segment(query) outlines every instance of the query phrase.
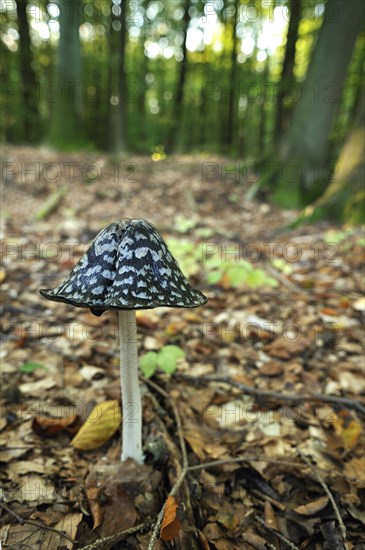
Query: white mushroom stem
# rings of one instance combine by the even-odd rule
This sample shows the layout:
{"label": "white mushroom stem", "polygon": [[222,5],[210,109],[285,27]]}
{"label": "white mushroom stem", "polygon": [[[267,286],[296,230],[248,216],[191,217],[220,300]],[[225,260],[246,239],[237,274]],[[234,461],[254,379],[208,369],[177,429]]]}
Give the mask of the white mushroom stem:
{"label": "white mushroom stem", "polygon": [[124,461],[131,458],[142,465],[144,458],[142,451],[142,407],[140,390],[138,376],[138,354],[137,337],[136,316],[134,310],[119,310],[120,363],[120,374],[121,382],[123,423],[122,448],[121,460]]}

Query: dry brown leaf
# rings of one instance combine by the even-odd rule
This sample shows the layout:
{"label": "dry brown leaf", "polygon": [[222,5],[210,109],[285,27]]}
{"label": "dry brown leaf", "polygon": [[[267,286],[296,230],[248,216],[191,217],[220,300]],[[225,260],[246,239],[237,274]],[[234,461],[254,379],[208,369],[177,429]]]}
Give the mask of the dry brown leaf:
{"label": "dry brown leaf", "polygon": [[104,511],[98,499],[100,489],[95,485],[87,485],[85,491],[86,489],[86,495],[88,499],[91,512],[94,521],[93,530],[94,530],[102,524],[103,519],[104,515]]}
{"label": "dry brown leaf", "polygon": [[178,534],[181,528],[181,524],[179,519],[177,515],[177,510],[178,508],[176,498],[170,495],[169,495],[167,499],[164,515],[161,526],[160,536],[162,540],[166,541],[170,541],[174,539]]}
{"label": "dry brown leaf", "polygon": [[32,424],[32,429],[38,436],[43,437],[51,437],[59,432],[63,430],[71,434],[75,434],[79,428],[80,422],[80,417],[77,415],[73,415],[65,418],[48,418],[43,416],[34,418]]}
{"label": "dry brown leaf", "polygon": [[[75,540],[77,532],[78,527],[83,517],[83,513],[71,513],[66,515],[63,519],[58,522],[55,526],[56,529],[63,531],[68,534],[71,539]],[[70,541],[63,539],[62,542],[62,547],[71,550],[73,549],[73,545]]]}
{"label": "dry brown leaf", "polygon": [[98,448],[111,438],[120,426],[121,416],[119,404],[117,400],[111,400],[96,405],[76,435],[72,440],[71,443],[76,449],[87,450]]}
{"label": "dry brown leaf", "polygon": [[346,463],[344,469],[345,473],[349,478],[361,480],[363,482],[365,482],[365,456],[361,456],[361,457],[353,459]]}
{"label": "dry brown leaf", "polygon": [[265,513],[265,522],[268,527],[278,530],[278,526],[276,517],[274,511],[273,507],[269,501],[265,501],[264,509]]}
{"label": "dry brown leaf", "polygon": [[143,514],[143,520],[147,522],[150,518],[154,518],[158,513],[160,505],[159,499],[155,497],[161,483],[162,475],[151,467],[139,464],[130,459],[120,463],[119,452],[116,460],[104,456],[101,460],[91,467],[85,482],[85,486],[94,521],[94,527],[100,536],[106,537],[134,526],[138,516],[137,509]]}
{"label": "dry brown leaf", "polygon": [[303,505],[301,505],[295,508],[294,511],[302,515],[314,515],[323,510],[327,505],[329,501],[329,500],[328,496],[322,496],[322,497],[307,503]]}
{"label": "dry brown leaf", "polygon": [[229,530],[234,530],[239,524],[239,517],[234,513],[227,511],[222,511],[217,514],[215,520]]}
{"label": "dry brown leaf", "polygon": [[291,356],[295,356],[310,348],[313,342],[314,341],[310,338],[305,337],[301,335],[295,340],[291,340],[287,337],[281,336],[271,343],[264,347],[264,351],[270,355],[284,359],[290,359]]}
{"label": "dry brown leaf", "polygon": [[362,425],[354,419],[352,415],[348,411],[342,410],[336,415],[335,413],[335,420],[333,424],[336,435],[340,438],[344,448],[348,451],[353,449],[356,445],[362,432]]}

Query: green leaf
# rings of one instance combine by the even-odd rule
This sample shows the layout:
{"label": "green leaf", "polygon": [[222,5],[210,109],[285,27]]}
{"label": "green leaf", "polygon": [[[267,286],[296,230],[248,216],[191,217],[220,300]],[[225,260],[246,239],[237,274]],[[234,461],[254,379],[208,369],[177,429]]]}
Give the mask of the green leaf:
{"label": "green leaf", "polygon": [[24,363],[20,368],[20,371],[26,373],[31,373],[40,368],[47,370],[45,366],[39,363],[33,362],[26,362],[28,363]]}
{"label": "green leaf", "polygon": [[268,286],[277,287],[278,283],[275,279],[267,275],[263,270],[259,269],[253,269],[247,276],[247,283],[250,287],[255,288],[262,286]]}
{"label": "green leaf", "polygon": [[187,218],[179,214],[176,218],[175,222],[175,226],[178,231],[182,233],[186,233],[191,229],[195,227],[197,223],[195,220]]}
{"label": "green leaf", "polygon": [[274,259],[272,263],[275,268],[287,275],[290,275],[293,271],[293,267],[288,263],[284,260],[280,258],[276,258],[278,259]]}
{"label": "green leaf", "polygon": [[207,275],[207,279],[208,283],[213,285],[219,282],[220,279],[222,278],[223,272],[218,270],[216,270],[209,272]]}
{"label": "green leaf", "polygon": [[140,367],[142,372],[146,378],[150,378],[155,372],[157,368],[158,364],[157,363],[157,353],[153,351],[148,351],[140,360]]}
{"label": "green leaf", "polygon": [[185,352],[180,347],[173,345],[167,345],[162,348],[158,354],[157,361],[159,368],[168,374],[172,374],[176,370],[177,360],[180,358],[185,357]]}
{"label": "green leaf", "polygon": [[247,270],[247,266],[246,266],[242,263],[240,264],[234,265],[230,265],[228,269],[227,270],[227,274],[229,278],[230,282],[233,287],[237,287],[247,280],[248,275]]}

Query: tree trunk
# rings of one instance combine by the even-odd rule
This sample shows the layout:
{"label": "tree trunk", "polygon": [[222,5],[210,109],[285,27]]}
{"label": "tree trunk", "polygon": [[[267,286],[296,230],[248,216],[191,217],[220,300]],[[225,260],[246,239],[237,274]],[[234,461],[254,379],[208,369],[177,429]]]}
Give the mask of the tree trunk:
{"label": "tree trunk", "polygon": [[59,0],[60,16],[60,37],[58,49],[56,88],[56,96],[53,100],[53,110],[50,137],[50,144],[58,148],[68,150],[79,148],[82,143],[81,118],[81,100],[82,96],[81,61],[79,31],[81,16],[81,0]]}
{"label": "tree trunk", "polygon": [[323,195],[316,201],[312,214],[312,218],[325,217],[330,217],[342,222],[351,223],[365,223],[364,210],[365,192],[364,188],[365,170],[364,162],[365,138],[364,122],[365,112],[365,87],[363,87],[361,97],[357,107],[357,110],[353,128],[349,134],[341,150],[330,184]]}
{"label": "tree trunk", "polygon": [[[113,4],[112,10],[110,34],[110,79],[111,83],[110,106],[110,129],[111,141],[108,148],[115,154],[123,153],[127,150],[126,127],[126,103],[128,99],[127,81],[125,70],[125,60],[126,40],[127,34],[126,27],[127,5],[127,0],[122,0],[121,5]],[[117,76],[116,80],[113,80],[116,74]]]}
{"label": "tree trunk", "polygon": [[148,59],[145,53],[145,43],[147,36],[148,19],[146,13],[149,4],[149,0],[142,0],[141,7],[144,9],[143,22],[141,29],[140,39],[141,43],[141,55],[142,59],[140,63],[139,80],[137,91],[137,102],[139,122],[139,142],[138,150],[142,151],[146,149],[147,139],[148,138],[146,120],[146,93],[147,91],[146,76],[148,72]]}
{"label": "tree trunk", "polygon": [[228,86],[229,93],[228,98],[228,110],[227,117],[226,138],[224,148],[228,154],[230,153],[232,148],[234,132],[234,125],[236,110],[235,108],[238,100],[238,92],[236,79],[237,77],[237,65],[238,45],[238,41],[236,38],[236,30],[238,18],[239,0],[235,0],[234,5],[234,13],[231,32],[231,44],[230,72]]}
{"label": "tree trunk", "polygon": [[[301,91],[301,96],[295,107],[289,128],[281,144],[279,154],[281,160],[286,168],[283,173],[293,172],[290,179],[283,177],[276,190],[274,197],[276,201],[286,206],[298,206],[308,204],[321,194],[325,187],[326,164],[329,157],[329,135],[341,97],[344,81],[356,38],[362,26],[364,6],[362,0],[354,0],[351,4],[351,9],[347,0],[333,0],[326,3],[324,19],[313,54],[306,79]],[[294,178],[294,171],[298,177]]]}
{"label": "tree trunk", "polygon": [[274,131],[274,139],[278,140],[282,133],[288,126],[289,110],[284,103],[286,96],[286,87],[294,82],[294,76],[295,54],[296,44],[298,37],[298,33],[300,18],[301,4],[301,0],[290,0],[289,8],[290,10],[290,16],[288,28],[286,46],[278,94],[276,100],[275,126]]}
{"label": "tree trunk", "polygon": [[188,65],[187,52],[187,33],[190,21],[189,9],[190,7],[190,0],[184,0],[183,33],[183,38],[182,51],[183,57],[180,66],[176,91],[176,97],[172,114],[172,118],[166,142],[166,148],[168,152],[172,152],[175,150],[178,140],[178,132],[181,127],[184,96],[184,89]]}
{"label": "tree trunk", "polygon": [[33,142],[39,139],[38,113],[37,92],[37,81],[35,73],[32,67],[32,58],[30,34],[29,29],[29,25],[27,17],[27,0],[17,0],[16,4],[17,12],[19,36],[20,72],[22,87],[21,98],[23,109],[22,113],[23,129],[23,136],[25,141]]}

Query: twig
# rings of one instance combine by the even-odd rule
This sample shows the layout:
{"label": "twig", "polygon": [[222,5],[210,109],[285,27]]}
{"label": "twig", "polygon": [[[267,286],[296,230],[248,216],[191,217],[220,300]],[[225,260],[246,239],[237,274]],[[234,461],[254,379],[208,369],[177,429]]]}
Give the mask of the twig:
{"label": "twig", "polygon": [[67,186],[62,186],[51,193],[42,206],[38,211],[35,216],[36,221],[42,220],[46,218],[58,208],[60,204],[63,197],[67,191]]}
{"label": "twig", "polygon": [[0,507],[15,518],[21,525],[28,524],[43,530],[48,530],[53,532],[65,538],[74,545],[75,541],[62,531],[59,530],[46,525],[40,524],[31,520],[28,520],[23,518],[13,511],[6,505],[0,500]]}
{"label": "twig", "polygon": [[327,403],[331,403],[344,406],[350,409],[354,409],[365,416],[365,408],[359,401],[347,398],[345,398],[314,392],[303,394],[295,394],[283,393],[267,390],[263,390],[240,383],[227,377],[217,376],[204,376],[197,378],[181,373],[175,373],[174,376],[181,377],[185,380],[199,384],[203,384],[209,382],[219,382],[228,384],[239,389],[249,395],[251,395],[259,399],[266,398],[281,401],[290,401],[296,403],[304,401],[319,401]]}
{"label": "twig", "polygon": [[285,544],[290,548],[293,550],[299,550],[301,549],[297,546],[291,541],[281,533],[277,530],[268,526],[264,520],[259,516],[255,516],[256,521],[257,521],[269,531],[276,535],[284,544]]}
{"label": "twig", "polygon": [[147,379],[144,379],[144,383],[145,383],[151,387],[166,399],[170,402],[175,418],[179,440],[183,461],[183,468],[188,466],[187,451],[182,429],[182,425],[180,415],[178,410],[174,402],[169,394],[159,386],[151,380]]}
{"label": "twig", "polygon": [[293,283],[286,277],[276,269],[270,264],[266,264],[265,269],[276,279],[292,292],[299,293],[305,295],[307,294],[307,292],[298,286]]}
{"label": "twig", "polygon": [[218,460],[205,463],[188,467],[188,471],[197,471],[221,465],[236,463],[241,462],[248,462],[246,463],[255,462],[260,462],[277,463],[282,465],[291,466],[303,466],[299,463],[285,461],[278,459],[272,459],[264,457],[247,457],[240,456],[240,457],[225,459]]}
{"label": "twig", "polygon": [[[158,515],[153,531],[147,550],[152,550],[155,543],[157,542],[161,525],[163,519],[166,506],[167,502],[167,498],[161,509]],[[179,476],[171,490],[168,496],[175,496],[179,489],[186,476],[187,470],[183,468]]]}
{"label": "twig", "polygon": [[[183,461],[179,475],[171,490],[170,491],[168,496],[175,496],[183,482],[188,471],[188,462],[186,446],[183,434],[181,420],[179,412],[174,402],[167,392],[166,392],[156,384],[147,378],[143,381],[170,402],[175,418],[175,419]],[[160,528],[163,520],[167,499],[166,499],[158,515],[147,550],[152,550],[154,545],[158,540]]]}
{"label": "twig", "polygon": [[320,474],[304,453],[299,449],[298,450],[299,454],[303,460],[311,470],[327,495],[331,503],[333,508],[339,525],[342,538],[344,543],[346,543],[347,535],[346,528],[343,522],[340,512],[333,496],[325,482]]}
{"label": "twig", "polygon": [[150,524],[143,523],[128,529],[112,535],[97,540],[93,543],[82,547],[80,550],[107,550],[109,549],[124,538],[137,532],[142,531],[150,527]]}

